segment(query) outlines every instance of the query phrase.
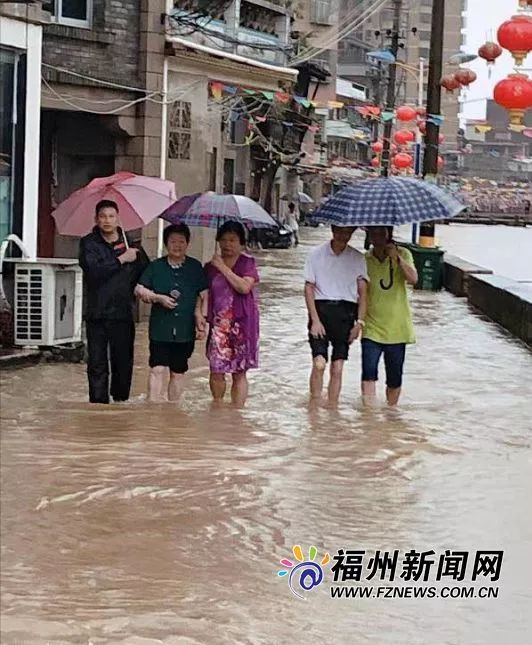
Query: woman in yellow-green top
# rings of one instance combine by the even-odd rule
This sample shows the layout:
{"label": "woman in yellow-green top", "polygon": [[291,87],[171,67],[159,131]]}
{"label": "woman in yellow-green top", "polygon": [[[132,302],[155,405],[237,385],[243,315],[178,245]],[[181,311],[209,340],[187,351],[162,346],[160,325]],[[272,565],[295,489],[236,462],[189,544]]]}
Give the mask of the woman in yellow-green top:
{"label": "woman in yellow-green top", "polygon": [[365,399],[374,399],[376,392],[376,384],[380,359],[384,355],[387,388],[386,393],[388,405],[397,405],[400,396],[406,345],[416,342],[410,308],[408,300],[407,285],[416,285],[418,277],[410,251],[396,246],[392,239],[393,230],[389,227],[372,227],[367,229],[372,247],[366,256],[368,274],[369,278],[367,315],[364,322],[362,342],[362,392]]}

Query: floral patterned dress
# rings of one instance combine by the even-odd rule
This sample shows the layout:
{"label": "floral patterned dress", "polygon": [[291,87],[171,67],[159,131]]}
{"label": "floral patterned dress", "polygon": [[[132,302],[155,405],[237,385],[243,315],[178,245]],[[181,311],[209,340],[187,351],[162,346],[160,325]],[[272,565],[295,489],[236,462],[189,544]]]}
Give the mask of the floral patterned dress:
{"label": "floral patterned dress", "polygon": [[[256,287],[248,294],[240,294],[234,290],[222,273],[209,262],[205,267],[209,283],[209,307],[208,320],[210,327],[209,338],[207,344],[207,355],[212,373],[241,373],[258,366],[259,332],[258,294]],[[259,278],[254,258],[242,253],[231,270],[240,277],[252,277],[258,284]]]}

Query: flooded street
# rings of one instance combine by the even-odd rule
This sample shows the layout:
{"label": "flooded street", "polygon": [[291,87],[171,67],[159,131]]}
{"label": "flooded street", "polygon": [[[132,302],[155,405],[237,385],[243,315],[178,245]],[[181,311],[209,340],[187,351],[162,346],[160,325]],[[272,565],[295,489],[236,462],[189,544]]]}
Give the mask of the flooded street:
{"label": "flooded street", "polygon": [[[259,252],[262,312],[261,369],[251,376],[251,397],[245,410],[211,409],[207,370],[199,351],[189,376],[182,410],[169,405],[148,405],[143,399],[147,376],[146,330],[139,331],[133,400],[126,405],[89,406],[84,365],[42,365],[2,374],[1,481],[2,644],[130,644],[134,645],[257,644],[493,645],[529,643],[532,626],[532,517],[530,499],[532,484],[532,356],[525,346],[469,310],[465,301],[444,293],[414,293],[413,302],[418,343],[407,352],[405,395],[399,410],[361,408],[359,393],[360,350],[357,345],[348,364],[340,409],[308,411],[307,384],[310,362],[302,287],[302,266],[308,247],[325,239],[326,231],[302,229],[302,243],[297,250]],[[313,590],[304,601],[294,597],[277,573],[280,559],[290,556],[294,543],[335,554],[338,549],[466,551],[505,550],[497,599],[331,599],[327,585]]]}

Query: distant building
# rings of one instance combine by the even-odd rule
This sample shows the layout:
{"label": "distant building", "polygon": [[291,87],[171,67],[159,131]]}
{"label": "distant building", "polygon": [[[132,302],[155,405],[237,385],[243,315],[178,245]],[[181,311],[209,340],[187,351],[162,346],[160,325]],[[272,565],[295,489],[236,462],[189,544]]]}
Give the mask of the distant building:
{"label": "distant building", "polygon": [[366,123],[356,109],[367,102],[367,91],[365,87],[353,83],[345,79],[336,78],[336,97],[339,105],[343,106],[331,110],[330,117],[326,123],[326,132],[328,147],[328,162],[339,164],[352,162],[363,163],[367,162],[368,156],[368,144],[370,137],[370,133]]}
{"label": "distant building", "polygon": [[[342,39],[339,46],[339,74],[343,77],[356,82],[361,82],[364,77],[371,92],[370,98],[377,103],[382,103],[386,94],[387,84],[387,67],[368,64],[366,57],[368,51],[390,46],[389,34],[392,28],[394,13],[392,0],[389,0],[368,20],[357,29]],[[417,105],[419,84],[417,74],[420,57],[426,61],[423,89],[423,105],[426,104],[428,69],[430,46],[432,11],[433,0],[404,0],[401,14],[400,33],[404,47],[399,51],[398,59],[411,67],[410,71],[398,69],[397,80],[397,104],[403,103]],[[462,28],[464,0],[447,0],[445,8],[445,35],[443,57],[445,65],[451,56],[460,50],[462,43]],[[443,147],[455,148],[459,124],[458,119],[459,109],[458,94],[449,94],[442,90],[442,113],[445,119],[440,129],[446,141]],[[358,7],[362,11],[367,6],[357,0],[343,0],[339,23],[345,24],[347,18],[354,16]],[[456,70],[446,66],[445,70]]]}
{"label": "distant building", "polygon": [[[521,132],[514,131],[509,129],[508,112],[492,100],[487,100],[486,120],[466,120],[465,130],[461,138],[460,145],[461,150],[459,164],[460,170],[463,175],[480,177],[500,181],[523,181],[531,179],[532,140]],[[525,116],[525,125],[532,128],[532,112],[528,111]]]}

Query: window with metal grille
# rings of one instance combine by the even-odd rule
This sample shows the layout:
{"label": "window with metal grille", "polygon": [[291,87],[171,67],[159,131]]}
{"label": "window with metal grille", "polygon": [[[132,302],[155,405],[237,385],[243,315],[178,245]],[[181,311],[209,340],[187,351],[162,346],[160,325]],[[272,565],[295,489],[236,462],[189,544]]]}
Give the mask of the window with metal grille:
{"label": "window with metal grille", "polygon": [[331,25],[334,24],[333,7],[333,0],[311,0],[310,7],[310,21],[317,24]]}
{"label": "window with metal grille", "polygon": [[190,159],[191,139],[191,102],[177,101],[171,105],[169,119],[168,156],[171,159]]}

